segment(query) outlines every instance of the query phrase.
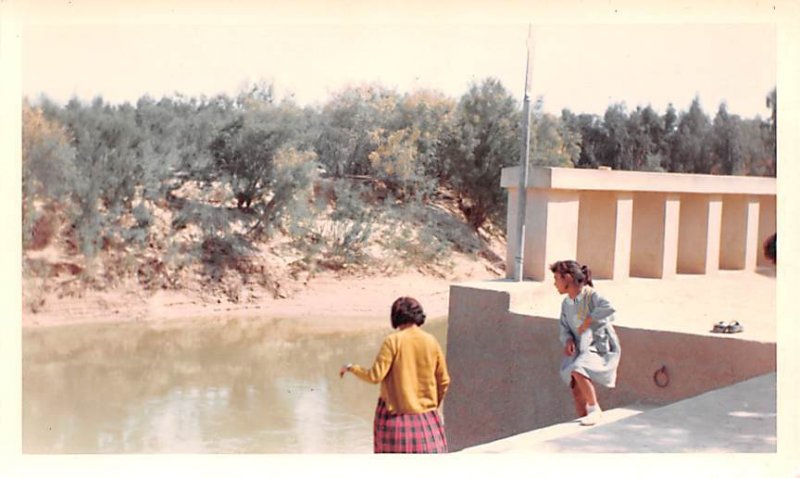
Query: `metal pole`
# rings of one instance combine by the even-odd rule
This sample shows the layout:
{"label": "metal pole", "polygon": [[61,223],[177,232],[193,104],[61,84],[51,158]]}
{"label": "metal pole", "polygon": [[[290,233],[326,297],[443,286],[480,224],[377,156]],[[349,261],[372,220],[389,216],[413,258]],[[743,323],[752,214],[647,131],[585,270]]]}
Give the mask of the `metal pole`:
{"label": "metal pole", "polygon": [[532,77],[530,70],[532,61],[533,48],[532,28],[529,24],[527,43],[527,52],[522,124],[520,164],[520,173],[518,193],[516,250],[514,268],[514,281],[523,281],[523,270],[524,250],[527,185],[530,142],[530,96]]}

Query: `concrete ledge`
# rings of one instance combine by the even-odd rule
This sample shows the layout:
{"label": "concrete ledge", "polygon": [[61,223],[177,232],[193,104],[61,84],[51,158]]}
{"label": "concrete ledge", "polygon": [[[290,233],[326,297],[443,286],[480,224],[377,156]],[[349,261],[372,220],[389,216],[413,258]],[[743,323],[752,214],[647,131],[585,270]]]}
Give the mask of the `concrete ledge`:
{"label": "concrete ledge", "polygon": [[[776,195],[776,179],[764,177],[668,173],[587,169],[534,167],[529,169],[529,174],[527,188],[540,189],[631,191],[675,193],[732,194]],[[520,166],[503,168],[501,178],[501,186],[505,188],[519,188]]]}
{"label": "concrete ledge", "polygon": [[646,410],[634,408],[606,410],[602,423],[594,427],[583,427],[574,422],[560,424],[462,450],[471,453],[722,453],[777,453],[776,374],[771,373],[662,407]]}
{"label": "concrete ledge", "polygon": [[[477,446],[465,448],[460,452],[467,453],[521,453],[551,451],[552,447],[548,447],[548,442],[571,436],[577,435],[590,429],[580,424],[578,419],[549,426]],[[604,411],[602,423],[596,426],[604,427],[610,424],[642,413],[646,410],[654,408],[645,406],[636,406],[627,408],[617,408]]]}

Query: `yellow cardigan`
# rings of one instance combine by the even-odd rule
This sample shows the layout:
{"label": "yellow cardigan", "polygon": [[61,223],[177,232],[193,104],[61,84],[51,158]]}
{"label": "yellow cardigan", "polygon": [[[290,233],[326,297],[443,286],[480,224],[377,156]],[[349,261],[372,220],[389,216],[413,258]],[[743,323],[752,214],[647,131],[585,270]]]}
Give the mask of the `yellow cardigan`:
{"label": "yellow cardigan", "polygon": [[444,355],[438,342],[432,335],[422,330],[417,326],[412,326],[391,334],[384,341],[370,370],[354,365],[349,370],[361,379],[373,383],[381,382],[380,397],[384,399],[388,410],[397,413],[421,413],[438,408],[442,402],[450,382]]}

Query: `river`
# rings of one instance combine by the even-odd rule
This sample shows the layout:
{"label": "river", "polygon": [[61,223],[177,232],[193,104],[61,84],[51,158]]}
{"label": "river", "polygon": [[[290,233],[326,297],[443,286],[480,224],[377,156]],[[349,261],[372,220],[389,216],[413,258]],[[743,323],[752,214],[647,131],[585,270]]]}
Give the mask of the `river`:
{"label": "river", "polygon": [[[25,453],[372,453],[372,420],[379,386],[362,382],[348,374],[341,380],[337,374],[341,363],[352,362],[369,366],[389,329],[365,332],[313,334],[295,332],[289,320],[246,320],[224,319],[180,324],[129,323],[80,325],[23,329],[22,444]],[[435,335],[445,350],[446,322],[444,318],[430,321],[422,327]]]}

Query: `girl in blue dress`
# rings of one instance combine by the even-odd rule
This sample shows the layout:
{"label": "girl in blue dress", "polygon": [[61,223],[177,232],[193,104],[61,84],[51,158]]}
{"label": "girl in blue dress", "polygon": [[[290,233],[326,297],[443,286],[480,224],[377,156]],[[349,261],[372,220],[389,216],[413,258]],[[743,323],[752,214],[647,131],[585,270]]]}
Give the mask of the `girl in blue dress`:
{"label": "girl in blue dress", "polygon": [[619,341],[612,324],[615,311],[608,301],[597,293],[593,288],[590,268],[572,260],[554,262],[549,268],[554,275],[554,284],[559,293],[568,295],[562,303],[560,318],[560,339],[565,355],[560,371],[562,379],[571,387],[577,413],[583,425],[595,425],[602,418],[602,412],[597,400],[594,384],[599,384],[608,388],[614,388],[616,381],[617,370],[621,352]]}

